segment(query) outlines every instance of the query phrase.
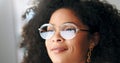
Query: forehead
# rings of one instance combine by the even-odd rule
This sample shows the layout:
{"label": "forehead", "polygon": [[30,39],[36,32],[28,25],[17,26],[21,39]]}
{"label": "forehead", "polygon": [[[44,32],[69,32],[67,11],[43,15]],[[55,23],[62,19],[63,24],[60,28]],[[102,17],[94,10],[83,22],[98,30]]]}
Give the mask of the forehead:
{"label": "forehead", "polygon": [[51,15],[49,23],[56,25],[54,26],[59,26],[65,23],[70,22],[76,24],[78,26],[84,26],[82,22],[75,14],[75,12],[69,9],[63,8],[57,10]]}

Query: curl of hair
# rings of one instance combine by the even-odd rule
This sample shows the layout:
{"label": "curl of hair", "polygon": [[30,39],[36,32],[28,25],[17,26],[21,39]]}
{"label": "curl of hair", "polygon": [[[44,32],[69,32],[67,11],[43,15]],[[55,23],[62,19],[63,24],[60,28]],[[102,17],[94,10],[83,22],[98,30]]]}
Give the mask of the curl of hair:
{"label": "curl of hair", "polygon": [[[82,20],[84,24],[88,26],[90,29],[91,34],[96,33],[94,32],[99,32],[100,36],[100,40],[98,44],[94,49],[92,53],[91,62],[92,63],[120,63],[120,59],[119,61],[120,55],[120,14],[117,9],[112,6],[111,4],[99,1],[100,0],[86,0],[82,1],[78,0],[42,0],[38,5],[33,7],[35,9],[33,9],[35,13],[34,17],[23,27],[23,31],[22,36],[24,39],[21,44],[21,48],[22,47],[27,49],[27,55],[24,56],[24,58],[23,63],[52,63],[47,53],[45,45],[45,40],[44,40],[40,37],[38,29],[42,24],[50,22],[49,21],[50,17],[55,10],[62,8],[68,8],[72,10],[76,13],[76,16]],[[24,14],[23,17],[25,19],[26,19]]]}

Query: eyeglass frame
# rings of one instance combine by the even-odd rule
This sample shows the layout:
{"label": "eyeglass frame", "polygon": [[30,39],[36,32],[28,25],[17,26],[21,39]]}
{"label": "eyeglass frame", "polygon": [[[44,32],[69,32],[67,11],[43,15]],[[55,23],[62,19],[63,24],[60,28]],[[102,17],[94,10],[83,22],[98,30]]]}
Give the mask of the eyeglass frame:
{"label": "eyeglass frame", "polygon": [[[72,24],[76,29],[76,33],[78,33],[78,31],[84,31],[89,32],[89,30],[85,29],[81,29],[77,27],[77,25],[71,22],[67,22],[63,24],[59,27],[59,30],[61,30],[60,27],[61,29],[63,25],[68,24]],[[38,28],[40,36],[42,37],[40,33],[41,30],[44,26],[49,25],[50,25],[55,29],[54,25],[49,23],[46,23],[42,25]],[[45,40],[47,40],[46,38]],[[55,30],[55,32],[56,32],[56,31]],[[54,34],[55,34],[55,33],[54,32]],[[61,34],[60,33],[60,35],[61,35]],[[75,33],[75,35],[76,35],[76,34]],[[53,35],[52,34],[52,36],[53,36]],[[43,39],[44,39],[44,38],[43,37]],[[64,37],[64,39],[65,39],[65,38]]]}

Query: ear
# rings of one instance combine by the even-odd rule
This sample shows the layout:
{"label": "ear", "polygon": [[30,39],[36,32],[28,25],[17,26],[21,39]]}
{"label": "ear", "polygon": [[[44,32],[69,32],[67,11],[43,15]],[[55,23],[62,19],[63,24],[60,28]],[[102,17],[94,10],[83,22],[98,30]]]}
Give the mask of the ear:
{"label": "ear", "polygon": [[95,32],[91,37],[90,41],[90,45],[89,48],[94,48],[99,42],[100,36],[98,32]]}

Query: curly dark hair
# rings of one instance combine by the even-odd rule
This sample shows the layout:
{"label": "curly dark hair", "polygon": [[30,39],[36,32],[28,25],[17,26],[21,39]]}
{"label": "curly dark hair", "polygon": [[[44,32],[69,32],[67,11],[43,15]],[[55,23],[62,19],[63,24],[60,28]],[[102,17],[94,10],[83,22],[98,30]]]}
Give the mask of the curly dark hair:
{"label": "curly dark hair", "polygon": [[[49,57],[47,53],[47,51],[45,45],[45,40],[40,37],[38,29],[42,24],[50,22],[49,21],[50,17],[55,10],[62,8],[68,8],[72,10],[76,13],[76,16],[82,20],[82,22],[90,28],[90,33],[92,34],[96,32],[98,32],[100,35],[100,40],[97,46],[96,45],[92,53],[91,59],[91,63],[120,63],[120,59],[119,61],[120,55],[120,14],[117,9],[110,4],[109,3],[97,0],[40,0],[40,2],[38,5],[31,8],[28,8],[33,10],[35,14],[29,21],[29,22],[24,25],[23,29],[22,36],[24,40],[22,41],[21,46],[22,48],[26,48],[26,55],[24,55],[24,59],[22,63],[52,63],[52,62]],[[23,16],[24,19],[26,19],[26,12]]]}

